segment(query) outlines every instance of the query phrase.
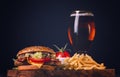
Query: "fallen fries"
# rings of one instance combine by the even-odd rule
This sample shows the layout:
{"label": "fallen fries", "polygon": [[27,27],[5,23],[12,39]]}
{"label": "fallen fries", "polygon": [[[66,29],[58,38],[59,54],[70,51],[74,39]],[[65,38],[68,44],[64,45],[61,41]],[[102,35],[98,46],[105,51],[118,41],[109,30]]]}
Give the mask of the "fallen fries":
{"label": "fallen fries", "polygon": [[107,68],[103,65],[105,64],[103,63],[100,64],[93,60],[92,57],[86,54],[79,54],[75,53],[72,57],[66,58],[64,61],[64,69],[75,70],[79,70],[83,69],[86,70],[97,69],[101,70]]}

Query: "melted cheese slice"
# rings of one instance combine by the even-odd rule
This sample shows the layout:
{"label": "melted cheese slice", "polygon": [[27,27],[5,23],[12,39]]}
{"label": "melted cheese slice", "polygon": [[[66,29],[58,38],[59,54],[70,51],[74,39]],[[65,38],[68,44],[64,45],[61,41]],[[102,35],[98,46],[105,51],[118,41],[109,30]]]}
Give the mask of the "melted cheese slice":
{"label": "melted cheese slice", "polygon": [[42,68],[40,67],[45,63],[37,63],[33,62],[27,58],[27,61],[29,64],[37,66],[38,68]]}

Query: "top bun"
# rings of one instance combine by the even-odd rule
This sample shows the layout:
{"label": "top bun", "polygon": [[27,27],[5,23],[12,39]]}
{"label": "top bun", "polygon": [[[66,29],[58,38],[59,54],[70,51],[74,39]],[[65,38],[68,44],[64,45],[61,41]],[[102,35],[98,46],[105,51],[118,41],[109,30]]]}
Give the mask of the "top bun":
{"label": "top bun", "polygon": [[42,51],[43,52],[55,53],[54,50],[48,47],[42,46],[30,46],[28,47],[27,47],[21,50],[17,53],[17,56],[25,53],[34,52]]}

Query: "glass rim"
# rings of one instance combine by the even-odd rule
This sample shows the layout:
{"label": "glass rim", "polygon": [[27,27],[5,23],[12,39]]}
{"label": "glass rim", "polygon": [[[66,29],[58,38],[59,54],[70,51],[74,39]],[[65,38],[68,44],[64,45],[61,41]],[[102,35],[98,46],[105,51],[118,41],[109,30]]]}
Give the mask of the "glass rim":
{"label": "glass rim", "polygon": [[73,16],[93,16],[95,15],[91,12],[89,11],[85,11],[78,10],[74,11],[70,16],[72,17]]}

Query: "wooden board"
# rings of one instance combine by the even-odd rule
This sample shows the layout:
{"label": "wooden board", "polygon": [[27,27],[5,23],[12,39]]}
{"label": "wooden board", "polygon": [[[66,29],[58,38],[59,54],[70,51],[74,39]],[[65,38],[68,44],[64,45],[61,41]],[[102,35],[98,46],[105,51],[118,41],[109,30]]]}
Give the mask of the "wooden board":
{"label": "wooden board", "polygon": [[115,77],[115,70],[113,69],[107,69],[103,70],[81,70],[77,71],[71,70],[55,70],[51,71],[45,70],[28,70],[24,71],[12,70],[8,70],[7,75],[7,77]]}

